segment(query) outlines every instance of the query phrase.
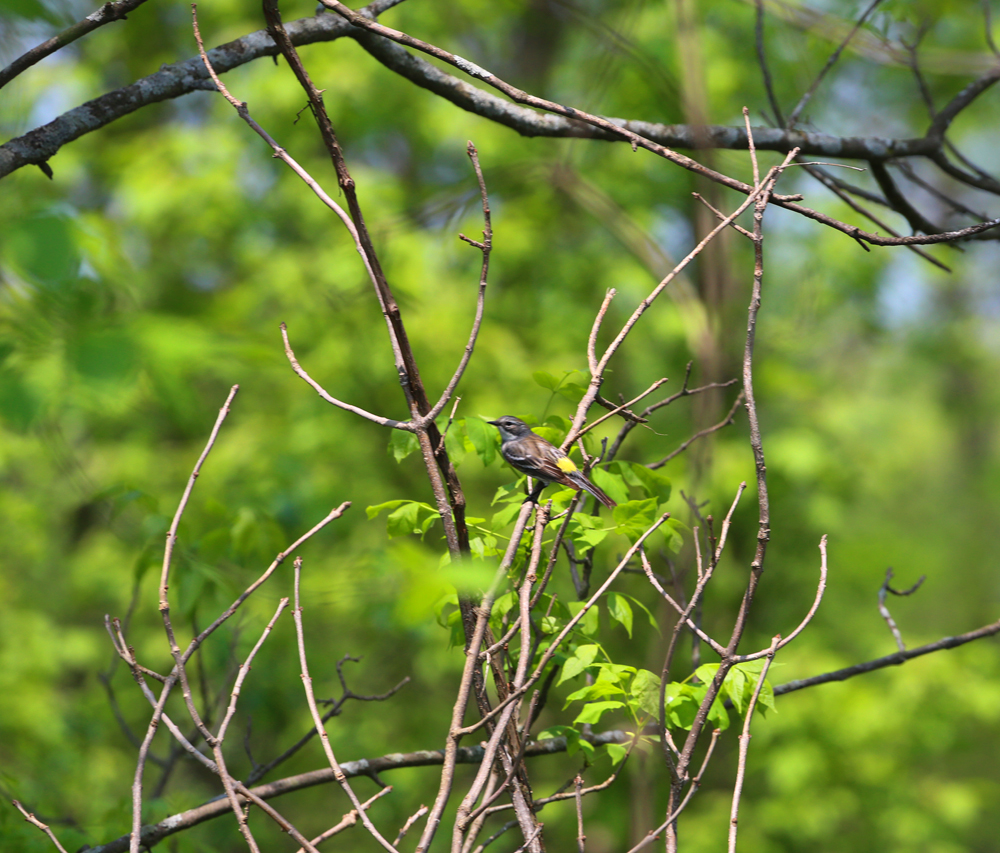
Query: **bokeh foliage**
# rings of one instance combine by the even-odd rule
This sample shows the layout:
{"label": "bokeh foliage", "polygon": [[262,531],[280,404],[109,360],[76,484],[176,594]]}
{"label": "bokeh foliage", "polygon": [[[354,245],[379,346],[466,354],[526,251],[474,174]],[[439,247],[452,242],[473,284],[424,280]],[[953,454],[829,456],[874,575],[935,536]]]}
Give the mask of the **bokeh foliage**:
{"label": "bokeh foliage", "polygon": [[[434,616],[449,579],[441,574],[439,532],[393,538],[363,508],[398,499],[432,501],[416,455],[396,462],[386,431],[327,406],[288,369],[277,328],[285,320],[302,364],[337,397],[394,418],[406,415],[380,313],[356,256],[338,223],[214,94],[199,93],[137,113],[66,147],[51,162],[55,180],[25,168],[4,180],[0,232],[0,788],[51,820],[68,848],[107,841],[127,831],[134,750],[116,722],[101,677],[107,674],[126,722],[141,727],[148,711],[103,634],[104,614],[125,616],[136,596],[128,637],[148,666],[169,667],[154,597],[166,524],[230,385],[242,388],[183,520],[172,591],[179,622],[201,628],[284,547],[344,499],[352,511],[305,548],[305,615],[317,695],[339,695],[334,664],[346,653],[365,657],[345,670],[357,692],[380,693],[408,674],[413,681],[389,703],[347,706],[330,731],[342,760],[441,746],[461,657]],[[795,626],[814,594],[820,534],[830,535],[831,585],[814,624],[771,670],[775,684],[891,652],[895,646],[876,610],[876,593],[889,564],[903,587],[927,573],[919,594],[890,602],[908,642],[915,645],[995,620],[1000,587],[994,543],[1000,526],[1000,320],[994,243],[930,251],[954,269],[947,275],[902,249],[863,251],[849,239],[780,211],[767,214],[767,271],[755,374],[772,497],[772,543],[746,649]],[[473,314],[479,255],[455,237],[482,230],[475,184],[463,150],[470,137],[479,148],[494,211],[495,248],[484,328],[462,386],[459,417],[570,415],[573,403],[533,377],[585,369],[585,337],[607,287],[619,289],[607,325],[619,324],[656,281],[659,264],[690,249],[696,216],[692,176],[622,144],[521,138],[403,82],[348,39],[301,50],[333,117],[432,397],[457,365]],[[1000,830],[1000,667],[993,639],[847,682],[790,695],[756,725],[741,821],[743,843],[752,850],[962,851],[991,849]],[[702,65],[683,65],[676,5],[590,2],[409,3],[384,20],[471,58],[529,91],[611,116],[684,122],[684,94],[698,82],[710,122],[737,123],[746,104],[757,122],[767,105],[753,52],[751,2],[699,2],[692,31]],[[2,134],[12,137],[85,100],[195,53],[186,5],[151,2],[25,73],[0,94]],[[605,395],[631,397],[663,375],[677,388],[691,359],[696,381],[737,377],[753,263],[747,246],[731,238],[711,248],[726,275],[719,299],[701,308],[678,295],[656,304],[613,365]],[[816,127],[837,134],[918,136],[928,120],[908,69],[881,56],[849,50],[806,114]],[[259,762],[273,757],[308,728],[289,619],[282,620],[253,668],[237,717]],[[969,62],[988,53],[973,3],[886,3],[865,35],[909,36],[926,20],[927,83],[940,102],[967,83]],[[227,74],[227,84],[271,133],[331,191],[335,181],[299,90],[284,66],[261,61]],[[812,16],[804,3],[767,19],[778,96],[789,109],[820,67],[857,4],[836,0]],[[616,850],[663,812],[665,773],[654,751],[637,757],[620,784],[587,806],[588,850]],[[679,491],[696,495],[718,519],[741,481],[753,475],[744,417],[697,452],[669,463],[672,512],[691,522]],[[683,846],[718,850],[727,828],[735,734],[726,733],[706,785],[681,824]],[[719,394],[703,409],[683,399],[630,437],[623,458],[650,463],[727,410],[733,395]],[[728,632],[754,545],[757,507],[748,496],[737,513],[730,552],[706,608],[706,629]],[[284,569],[205,653],[213,691],[249,648],[291,581]],[[4,61],[91,9],[5,3]],[[981,165],[996,168],[996,93],[988,93],[953,128],[953,137]],[[485,468],[471,447],[459,468],[473,517],[487,517],[496,489],[514,478],[497,460]],[[258,9],[221,0],[200,6],[201,29],[213,45],[263,26]],[[375,818],[397,826],[425,799],[434,770],[399,771]],[[147,817],[159,819],[218,792],[202,772],[182,762]],[[305,831],[323,829],[348,808],[339,790],[315,789],[282,804]],[[663,638],[639,618],[632,634],[605,622],[615,656],[657,671]],[[176,851],[240,849],[226,818],[170,841]],[[0,808],[3,848],[45,851],[49,843],[9,808]],[[559,786],[580,767],[579,755],[533,763],[536,792]],[[552,850],[576,836],[570,806],[543,812]],[[784,182],[842,220],[857,217],[799,174]],[[627,575],[621,587],[669,624],[642,579]],[[705,153],[720,170],[748,177],[745,154]],[[542,724],[571,723],[561,703],[580,683],[566,682]],[[282,775],[323,766],[316,747],[283,766]],[[711,375],[697,357],[708,326],[719,354]],[[700,260],[686,287],[704,292],[710,264]],[[358,832],[341,838],[342,849],[374,849]],[[302,3],[283,7],[286,21],[313,11]],[[587,778],[596,782],[611,766],[603,755]],[[572,599],[564,565],[556,588]],[[605,545],[596,572],[615,557]]]}

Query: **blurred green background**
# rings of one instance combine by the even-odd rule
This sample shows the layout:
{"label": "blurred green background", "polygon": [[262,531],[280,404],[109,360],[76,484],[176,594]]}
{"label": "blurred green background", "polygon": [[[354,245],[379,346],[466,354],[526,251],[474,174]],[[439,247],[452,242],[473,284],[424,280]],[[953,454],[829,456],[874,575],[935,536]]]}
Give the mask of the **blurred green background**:
{"label": "blurred green background", "polygon": [[[356,692],[375,693],[412,678],[391,702],[348,706],[329,726],[340,760],[442,746],[461,657],[433,616],[442,592],[440,532],[393,540],[363,508],[397,498],[433,500],[417,455],[396,464],[384,430],[325,404],[289,370],[277,328],[285,320],[300,361],[333,395],[388,417],[406,417],[379,308],[342,227],[215,94],[198,93],[137,112],[62,149],[51,162],[55,180],[27,167],[3,180],[0,223],[0,790],[49,820],[69,850],[126,833],[135,751],[112,709],[141,737],[149,710],[123,667],[114,665],[103,616],[131,614],[128,638],[148,667],[170,668],[155,599],[164,530],[231,384],[242,387],[183,519],[174,571],[173,612],[183,639],[205,625],[285,547],[344,499],[353,509],[303,548],[306,629],[317,696],[339,696],[335,664],[345,653],[364,657],[344,670]],[[814,596],[820,535],[830,535],[830,588],[814,622],[771,670],[776,684],[893,652],[875,597],[888,565],[902,588],[927,575],[919,594],[889,602],[910,646],[973,629],[997,618],[1000,582],[994,550],[1000,523],[1000,294],[996,243],[930,248],[950,275],[903,249],[861,250],[850,238],[774,209],[766,215],[766,280],[757,340],[756,387],[769,473],[773,538],[745,650],[795,626]],[[478,145],[494,213],[495,245],[483,332],[462,386],[458,416],[572,414],[573,403],[537,385],[532,373],[586,370],[585,339],[607,287],[617,288],[607,335],[691,245],[705,220],[690,192],[709,190],[686,172],[628,146],[577,140],[524,139],[411,86],[346,39],[301,50],[324,95],[433,399],[457,365],[473,317],[480,256],[456,237],[481,233],[477,188],[464,151],[467,138]],[[993,639],[853,680],[792,694],[756,724],[740,821],[746,851],[994,851],[1000,832],[1000,665]],[[753,51],[753,4],[728,0],[692,4],[556,0],[430,3],[409,0],[383,21],[466,56],[533,93],[603,114],[652,121],[739,124],[744,104],[758,125],[767,104]],[[694,383],[738,377],[753,264],[747,242],[726,234],[646,316],[613,364],[605,395],[631,397],[664,375],[676,391],[692,359]],[[152,1],[23,74],[0,93],[0,134],[11,139],[84,101],[195,54],[187,5]],[[805,114],[809,126],[840,135],[919,137],[928,121],[909,69],[876,51],[848,50]],[[970,81],[969,64],[991,61],[978,3],[885,2],[863,33],[865,45],[914,39],[923,23],[926,84],[940,106]],[[246,682],[234,726],[263,763],[308,730],[290,617],[283,617]],[[861,4],[819,1],[770,7],[766,31],[777,91],[786,113],[812,80]],[[260,123],[332,193],[335,180],[300,91],[283,63],[259,61],[225,75]],[[586,804],[588,851],[622,850],[663,818],[666,770],[654,751],[634,758],[620,783]],[[681,489],[719,518],[753,468],[742,409],[734,425],[669,463],[675,516],[690,523]],[[207,694],[221,690],[292,583],[289,562],[203,650]],[[730,730],[681,826],[682,850],[719,850],[725,839],[737,740]],[[675,403],[630,437],[622,457],[652,463],[729,409],[733,390]],[[750,491],[738,510],[728,553],[706,603],[706,628],[728,637],[756,539],[756,503]],[[2,63],[93,9],[81,3],[2,3]],[[204,771],[182,760],[162,786],[155,765],[147,772],[148,823],[220,793]],[[952,138],[975,162],[996,172],[997,93],[988,92],[953,125]],[[396,789],[371,812],[389,834],[436,791],[434,768],[386,774]],[[350,808],[341,792],[325,786],[275,802],[306,833],[319,833]],[[198,9],[206,42],[217,44],[263,26],[255,6],[218,0]],[[472,516],[483,517],[510,470],[467,454],[459,468]],[[245,849],[228,817],[165,841],[170,851]],[[663,639],[638,623],[634,639],[608,626],[617,659],[659,670]],[[795,169],[780,186],[840,219],[867,224]],[[561,755],[531,762],[536,797],[572,779],[581,759]],[[0,847],[44,851],[50,842],[0,804]],[[571,803],[544,810],[549,850],[568,849],[577,832]],[[750,178],[747,155],[720,150],[699,157],[729,175]],[[315,743],[268,778],[325,766]],[[669,625],[644,579],[627,575],[618,588],[645,601]],[[376,849],[357,829],[334,841],[337,850]],[[257,817],[253,828],[270,850],[289,843]],[[960,227],[928,194],[912,196],[941,222]],[[541,722],[567,722],[561,687]],[[245,776],[251,764],[234,741],[229,766]],[[285,21],[313,14],[309,2],[283,5]],[[565,599],[573,590],[562,564],[553,584]],[[610,771],[606,755],[585,776],[596,783]],[[598,556],[598,577],[617,555],[610,544]],[[961,196],[971,208],[988,210],[989,198]],[[514,850],[514,832],[491,849]],[[689,567],[689,537],[676,568]],[[155,754],[170,752],[162,731]]]}

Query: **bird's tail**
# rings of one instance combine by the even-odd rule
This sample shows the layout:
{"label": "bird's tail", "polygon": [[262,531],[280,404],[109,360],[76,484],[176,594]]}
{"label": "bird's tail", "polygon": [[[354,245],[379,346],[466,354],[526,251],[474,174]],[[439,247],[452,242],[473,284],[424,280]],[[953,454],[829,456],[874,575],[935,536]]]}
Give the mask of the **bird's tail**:
{"label": "bird's tail", "polygon": [[576,472],[579,476],[573,478],[577,485],[589,493],[608,508],[613,508],[617,506],[616,502],[609,497],[599,488],[583,475]]}

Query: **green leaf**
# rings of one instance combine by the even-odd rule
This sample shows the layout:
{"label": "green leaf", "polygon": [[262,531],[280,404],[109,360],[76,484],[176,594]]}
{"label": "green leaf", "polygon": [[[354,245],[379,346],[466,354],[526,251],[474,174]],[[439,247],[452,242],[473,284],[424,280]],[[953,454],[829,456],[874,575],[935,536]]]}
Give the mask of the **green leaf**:
{"label": "green leaf", "polygon": [[373,519],[385,510],[392,510],[406,502],[403,500],[395,500],[376,505],[373,505],[366,507],[366,515],[369,520]]}
{"label": "green leaf", "polygon": [[504,528],[513,521],[520,511],[523,501],[516,503],[511,503],[494,514],[491,520],[491,525],[492,529],[497,530]]}
{"label": "green leaf", "polygon": [[673,518],[668,518],[663,525],[659,528],[659,532],[664,536],[668,550],[675,554],[679,553],[683,545],[683,536],[680,531],[689,529],[680,521]]}
{"label": "green leaf", "polygon": [[640,669],[633,679],[630,688],[630,694],[632,698],[640,708],[654,718],[658,719],[659,711],[660,677],[651,671]]}
{"label": "green leaf", "polygon": [[491,426],[482,419],[474,416],[470,416],[463,419],[466,433],[484,466],[489,466],[497,456],[497,446],[499,439],[499,434],[495,427]]}
{"label": "green leaf", "polygon": [[539,385],[547,390],[554,392],[558,389],[560,382],[557,378],[548,372],[541,371],[537,371],[532,374],[533,380]]}
{"label": "green leaf", "polygon": [[656,499],[647,499],[620,503],[613,511],[613,517],[617,532],[627,537],[633,544],[650,527],[657,516],[658,505]]}
{"label": "green leaf", "polygon": [[587,386],[573,381],[565,381],[557,390],[560,395],[574,403],[579,403],[586,393]]}
{"label": "green leaf", "polygon": [[670,478],[659,469],[651,469],[638,463],[632,463],[631,468],[636,477],[640,482],[645,493],[650,497],[657,499],[658,503],[665,503],[669,501],[671,494],[672,486]]}
{"label": "green leaf", "polygon": [[391,431],[388,449],[389,454],[393,456],[397,464],[419,449],[419,442],[415,434],[407,431],[396,429]]}
{"label": "green leaf", "polygon": [[368,518],[373,519],[384,510],[391,510],[387,519],[387,531],[390,538],[418,532],[422,539],[429,528],[440,516],[436,508],[426,503],[406,500],[395,500],[367,507],[366,512]]}
{"label": "green leaf", "polygon": [[[587,612],[576,626],[576,630],[586,636],[594,636],[597,632],[599,628],[599,614],[598,605],[594,604]],[[568,606],[572,615],[575,616],[584,606],[586,602],[570,602]]]}
{"label": "green leaf", "polygon": [[613,764],[617,764],[625,759],[628,754],[628,748],[623,745],[615,743],[607,743],[606,748],[609,756]]}
{"label": "green leaf", "polygon": [[607,662],[599,662],[594,665],[598,668],[597,675],[597,682],[604,681],[610,682],[622,687],[626,684],[637,671],[635,667]]}
{"label": "green leaf", "polygon": [[466,449],[465,440],[466,438],[464,421],[453,421],[449,428],[447,426],[447,432],[445,436],[445,446],[449,457],[454,465],[457,466],[462,462],[466,454]]}
{"label": "green leaf", "polygon": [[599,722],[601,717],[606,711],[618,709],[624,707],[624,703],[619,701],[604,701],[600,702],[594,702],[587,704],[577,716],[573,723],[582,724],[595,724]]}
{"label": "green leaf", "polygon": [[570,522],[568,533],[571,541],[582,551],[590,550],[602,541],[611,532],[603,527],[603,521],[598,517],[576,512]]}
{"label": "green leaf", "polygon": [[600,649],[598,644],[586,644],[577,647],[573,654],[563,665],[557,685],[577,676],[593,663]]}
{"label": "green leaf", "polygon": [[[707,685],[679,684],[675,682],[668,685],[666,692],[666,711],[667,722],[670,727],[690,730],[699,707],[707,694]],[[709,722],[723,730],[728,728],[730,721],[724,706],[716,696],[711,706],[708,717]]]}
{"label": "green leaf", "polygon": [[569,706],[570,703],[576,701],[589,701],[603,698],[609,696],[626,696],[627,694],[622,686],[614,682],[613,681],[596,681],[592,684],[583,687],[567,696],[564,704],[564,708]]}
{"label": "green leaf", "polygon": [[458,607],[458,597],[457,592],[451,592],[445,594],[435,603],[434,608],[435,616],[437,623],[443,627],[448,627],[448,618]]}
{"label": "green leaf", "polygon": [[751,698],[753,690],[752,685],[748,691],[749,682],[745,674],[738,667],[734,667],[728,672],[719,695],[728,696],[738,714],[742,716],[745,712]]}
{"label": "green leaf", "polygon": [[590,471],[589,475],[592,481],[617,503],[622,504],[628,502],[629,498],[628,489],[622,477],[611,473],[600,467],[596,467]]}
{"label": "green leaf", "polygon": [[[475,558],[482,560],[502,553],[502,551],[496,547],[497,543],[497,538],[486,533],[486,535],[474,537],[470,540],[470,551]],[[426,527],[436,519],[431,518],[424,523]]]}
{"label": "green leaf", "polygon": [[651,611],[639,600],[632,596],[626,595],[622,593],[616,593],[631,602],[634,606],[639,608],[646,616],[649,623],[653,629],[657,631],[658,634],[661,633],[658,625]]}
{"label": "green leaf", "polygon": [[570,726],[556,725],[547,728],[540,732],[537,737],[538,742],[563,736],[566,740],[566,751],[568,756],[572,756],[580,749],[581,743],[580,731]]}
{"label": "green leaf", "polygon": [[608,609],[610,617],[622,625],[630,638],[632,637],[633,613],[628,601],[625,597],[617,593],[613,592],[608,595]]}

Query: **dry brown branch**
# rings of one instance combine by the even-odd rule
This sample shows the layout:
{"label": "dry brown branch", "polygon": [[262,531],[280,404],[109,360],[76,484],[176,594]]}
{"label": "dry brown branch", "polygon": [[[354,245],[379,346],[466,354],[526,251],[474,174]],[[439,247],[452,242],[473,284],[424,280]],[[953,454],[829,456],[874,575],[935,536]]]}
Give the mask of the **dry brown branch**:
{"label": "dry brown branch", "polygon": [[636,853],[654,841],[658,836],[672,825],[680,814],[686,807],[700,786],[703,775],[712,756],[720,733],[720,729],[714,729],[705,755],[697,774],[690,782],[688,790],[676,809],[669,813],[666,820],[658,827],[649,831],[641,841],[630,849],[627,853]]}
{"label": "dry brown branch", "polygon": [[233,385],[220,411],[205,447],[195,465],[181,498],[167,534],[167,538],[161,574],[159,602],[161,613],[169,608],[167,597],[168,579],[172,556],[177,536],[177,529],[203,465],[214,445],[220,429],[230,410],[231,405],[239,389],[239,385]]}
{"label": "dry brown branch", "polygon": [[532,509],[532,504],[526,501],[522,507],[515,525],[507,551],[499,565],[493,581],[476,610],[472,636],[466,647],[466,660],[452,712],[448,736],[444,752],[438,793],[431,808],[425,828],[416,849],[420,853],[428,848],[439,826],[442,814],[452,790],[460,740],[464,733],[462,723],[472,689],[474,673],[478,668],[478,652],[485,636],[489,614],[498,588],[516,554],[518,546]]}
{"label": "dry brown branch", "polygon": [[416,426],[411,421],[400,421],[376,415],[353,405],[341,401],[333,397],[302,368],[295,355],[290,344],[286,325],[283,321],[280,325],[286,356],[294,372],[315,390],[319,396],[327,402],[337,407],[350,412],[382,426],[399,429],[410,432],[416,432]]}
{"label": "dry brown branch", "polygon": [[650,463],[647,467],[654,469],[662,467],[672,459],[684,452],[690,445],[699,439],[718,431],[733,423],[736,411],[742,402],[744,395],[742,390],[735,400],[725,418],[715,424],[695,433],[664,458],[656,462]]}
{"label": "dry brown branch", "polygon": [[[335,0],[324,0],[324,4],[351,17],[352,23],[372,32],[356,32],[351,35],[379,61],[403,76],[470,111],[512,127],[526,135],[579,136],[629,142],[725,186],[748,194],[753,188],[707,168],[656,141],[677,128],[664,128],[640,122],[613,121],[526,94],[464,59],[413,37],[368,21],[361,13],[354,13]],[[786,152],[795,149],[804,154],[882,161],[899,157],[926,156],[964,183],[993,192],[1000,192],[1000,183],[966,173],[949,164],[941,151],[942,143],[929,137],[907,140],[883,140],[884,145],[861,145],[867,151],[863,156],[851,141],[786,130],[776,131],[754,127],[752,134],[756,147]],[[886,238],[796,203],[797,196],[774,196],[771,202],[871,245],[926,245],[974,238],[1000,225],[999,219],[943,233]],[[384,39],[408,45],[443,60],[499,89],[516,101],[566,117],[566,127],[526,109],[522,111],[443,72]],[[680,143],[670,137],[668,144],[688,148],[725,147],[746,150],[750,140],[747,129],[700,127],[684,129]],[[591,133],[579,130],[580,120],[594,126]],[[783,144],[774,145],[775,133]]]}
{"label": "dry brown branch", "polygon": [[414,823],[427,813],[428,809],[425,805],[421,805],[419,809],[414,814],[410,816],[401,828],[393,843],[396,848]]}
{"label": "dry brown branch", "polygon": [[127,14],[143,4],[146,0],[108,0],[98,10],[23,54],[0,71],[0,89],[23,72],[43,59],[91,32],[109,23],[126,19]]}
{"label": "dry brown branch", "polygon": [[953,648],[1000,633],[1000,620],[964,634],[943,638],[938,641],[819,675],[803,679],[799,679],[774,687],[774,695],[780,695],[826,683],[846,680],[853,677],[890,666],[900,665],[915,658],[939,651]]}
{"label": "dry brown branch", "polygon": [[771,663],[778,648],[781,639],[780,635],[776,635],[773,639],[770,649],[766,652],[766,658],[745,714],[743,729],[739,739],[739,755],[731,809],[728,845],[728,853],[735,853],[736,847],[739,805],[741,799],[750,739],[750,723]]}
{"label": "dry brown branch", "polygon": [[878,597],[878,603],[879,611],[892,633],[900,652],[905,652],[905,647],[900,632],[885,603],[887,594],[891,593],[898,596],[908,596],[917,591],[927,577],[923,574],[910,589],[902,591],[896,590],[889,585],[893,576],[893,571],[891,567],[886,570],[885,579],[879,590]]}
{"label": "dry brown branch", "polygon": [[[749,613],[762,572],[767,543],[770,537],[768,501],[763,450],[753,389],[752,368],[757,316],[760,308],[763,276],[762,231],[763,214],[775,182],[797,153],[793,151],[788,154],[780,166],[772,168],[759,182],[754,193],[754,239],[755,261],[743,362],[743,387],[750,426],[750,441],[754,456],[757,477],[759,510],[757,544],[746,589],[724,654],[693,720],[680,753],[676,760],[664,749],[664,758],[673,773],[667,809],[666,834],[666,850],[671,853],[677,850],[676,824],[668,816],[679,811],[683,787],[694,751],[708,718],[709,711],[736,659],[736,652],[745,630]],[[665,729],[663,715],[665,675],[661,681],[661,731]],[[679,622],[672,640],[673,646],[680,626]],[[668,668],[670,649],[664,669]],[[756,157],[751,147],[751,159]]]}
{"label": "dry brown branch", "polygon": [[[433,421],[449,402],[471,359],[483,318],[486,291],[488,280],[489,263],[493,236],[488,195],[476,148],[470,140],[467,144],[467,153],[473,165],[480,191],[484,222],[482,242],[474,241],[460,233],[459,237],[482,252],[482,261],[475,317],[469,339],[457,368],[438,401],[425,416],[426,421]],[[444,444],[442,435],[440,446]]]}
{"label": "dry brown branch", "polygon": [[[311,840],[310,844],[314,847],[345,830],[356,825],[359,818],[357,810],[353,808],[342,820]],[[361,805],[364,810],[369,809],[374,802],[392,792],[392,785],[382,788]],[[305,848],[300,848],[296,853],[305,853]]]}
{"label": "dry brown branch", "polygon": [[14,799],[12,803],[21,813],[27,822],[35,826],[46,834],[60,853],[68,853],[61,844],[49,826],[41,821],[32,813],[26,810],[18,800]]}
{"label": "dry brown branch", "polygon": [[[339,699],[318,700],[319,705],[330,704],[330,708],[324,712],[321,720],[325,723],[330,719],[341,714],[345,703],[351,699],[364,702],[378,702],[387,700],[393,696],[411,680],[409,676],[404,677],[401,681],[384,693],[368,695],[358,694],[348,687],[342,669],[343,663],[347,661],[359,662],[361,658],[345,655],[336,665],[343,692]],[[272,770],[294,755],[318,733],[314,726],[294,744],[266,764],[256,765],[246,780],[246,784],[251,785],[260,780]]]}
{"label": "dry brown branch", "polygon": [[335,756],[317,706],[308,667],[305,645],[300,594],[300,587],[302,559],[298,556],[294,562],[294,596],[295,600],[294,615],[302,679],[308,707],[328,761],[336,779],[351,801],[364,825],[369,832],[382,847],[391,853],[395,853],[395,849],[389,841],[385,839],[371,821],[360,800],[355,793]]}
{"label": "dry brown branch", "polygon": [[[707,245],[759,197],[783,169],[785,165],[771,169],[764,183],[750,193],[734,212],[714,228],[671,270],[636,308],[600,358],[591,368],[591,378],[587,389],[578,405],[572,426],[562,444],[562,449],[566,450],[577,438],[583,428],[589,409],[593,404],[603,381],[608,362],[621,346],[635,325],[668,284],[704,250]],[[607,296],[594,324],[591,339],[596,339],[596,331],[608,303],[614,295],[613,289]]]}
{"label": "dry brown branch", "polygon": [[251,668],[253,659],[273,629],[275,624],[290,600],[286,597],[281,599],[274,615],[266,626],[261,636],[239,669],[239,673],[232,689],[229,706],[219,728],[218,734],[212,743],[213,750],[220,777],[223,782],[227,797],[232,806],[240,830],[246,840],[251,852],[260,850],[247,824],[247,818],[238,799],[223,758],[222,747],[228,726],[235,712],[242,685]]}
{"label": "dry brown branch", "polygon": [[[263,8],[268,30],[302,87],[337,175],[339,185],[345,196],[359,247],[385,320],[401,388],[414,426],[427,474],[442,523],[451,556],[456,560],[469,552],[468,530],[465,521],[465,497],[457,473],[433,419],[428,418],[431,407],[398,305],[381,266],[358,199],[355,185],[323,101],[322,94],[313,83],[281,18],[277,0],[263,0]],[[468,606],[463,604],[463,623],[468,641],[472,632]],[[481,284],[481,299],[485,287]]]}
{"label": "dry brown branch", "polygon": [[[424,750],[411,753],[395,753],[375,758],[344,762],[340,767],[348,778],[383,773],[390,770],[442,765],[445,757],[444,750]],[[229,804],[223,800],[216,799],[197,807],[171,816],[156,824],[144,826],[141,833],[143,846],[151,847],[167,837],[229,812]],[[336,782],[332,769],[324,768],[285,778],[249,789],[253,796],[261,801],[319,785]],[[566,737],[558,737],[529,743],[524,755],[529,758],[566,752]],[[586,737],[595,747],[610,743],[627,744],[634,738],[633,734],[618,729]],[[456,764],[478,764],[482,761],[484,750],[482,746],[457,748]],[[123,853],[129,847],[129,836],[125,835],[106,844],[93,847],[89,853]]]}
{"label": "dry brown branch", "polygon": [[[819,607],[825,591],[827,580],[827,536],[823,535],[818,546],[821,554],[820,577],[813,603],[809,610],[795,629],[779,642],[778,649],[783,648],[794,640],[812,620]],[[735,657],[737,664],[762,658],[768,654],[767,650]]]}
{"label": "dry brown branch", "polygon": [[[871,194],[863,192],[858,188],[845,184],[817,167],[804,166],[806,171],[826,187],[852,209],[868,219],[884,231],[894,237],[898,237],[899,233],[884,221],[858,202],[853,196],[871,198]],[[918,246],[910,245],[906,248],[946,272],[952,272],[950,268]],[[890,207],[889,202],[881,198],[874,198],[875,202]],[[859,240],[859,245],[866,251],[871,251],[865,242]]]}
{"label": "dry brown branch", "polygon": [[882,0],[873,0],[859,17],[855,25],[831,54],[811,85],[801,97],[789,116],[786,122],[782,122],[786,127],[791,128],[795,126],[802,112],[829,71],[837,61],[844,50],[876,8]]}

